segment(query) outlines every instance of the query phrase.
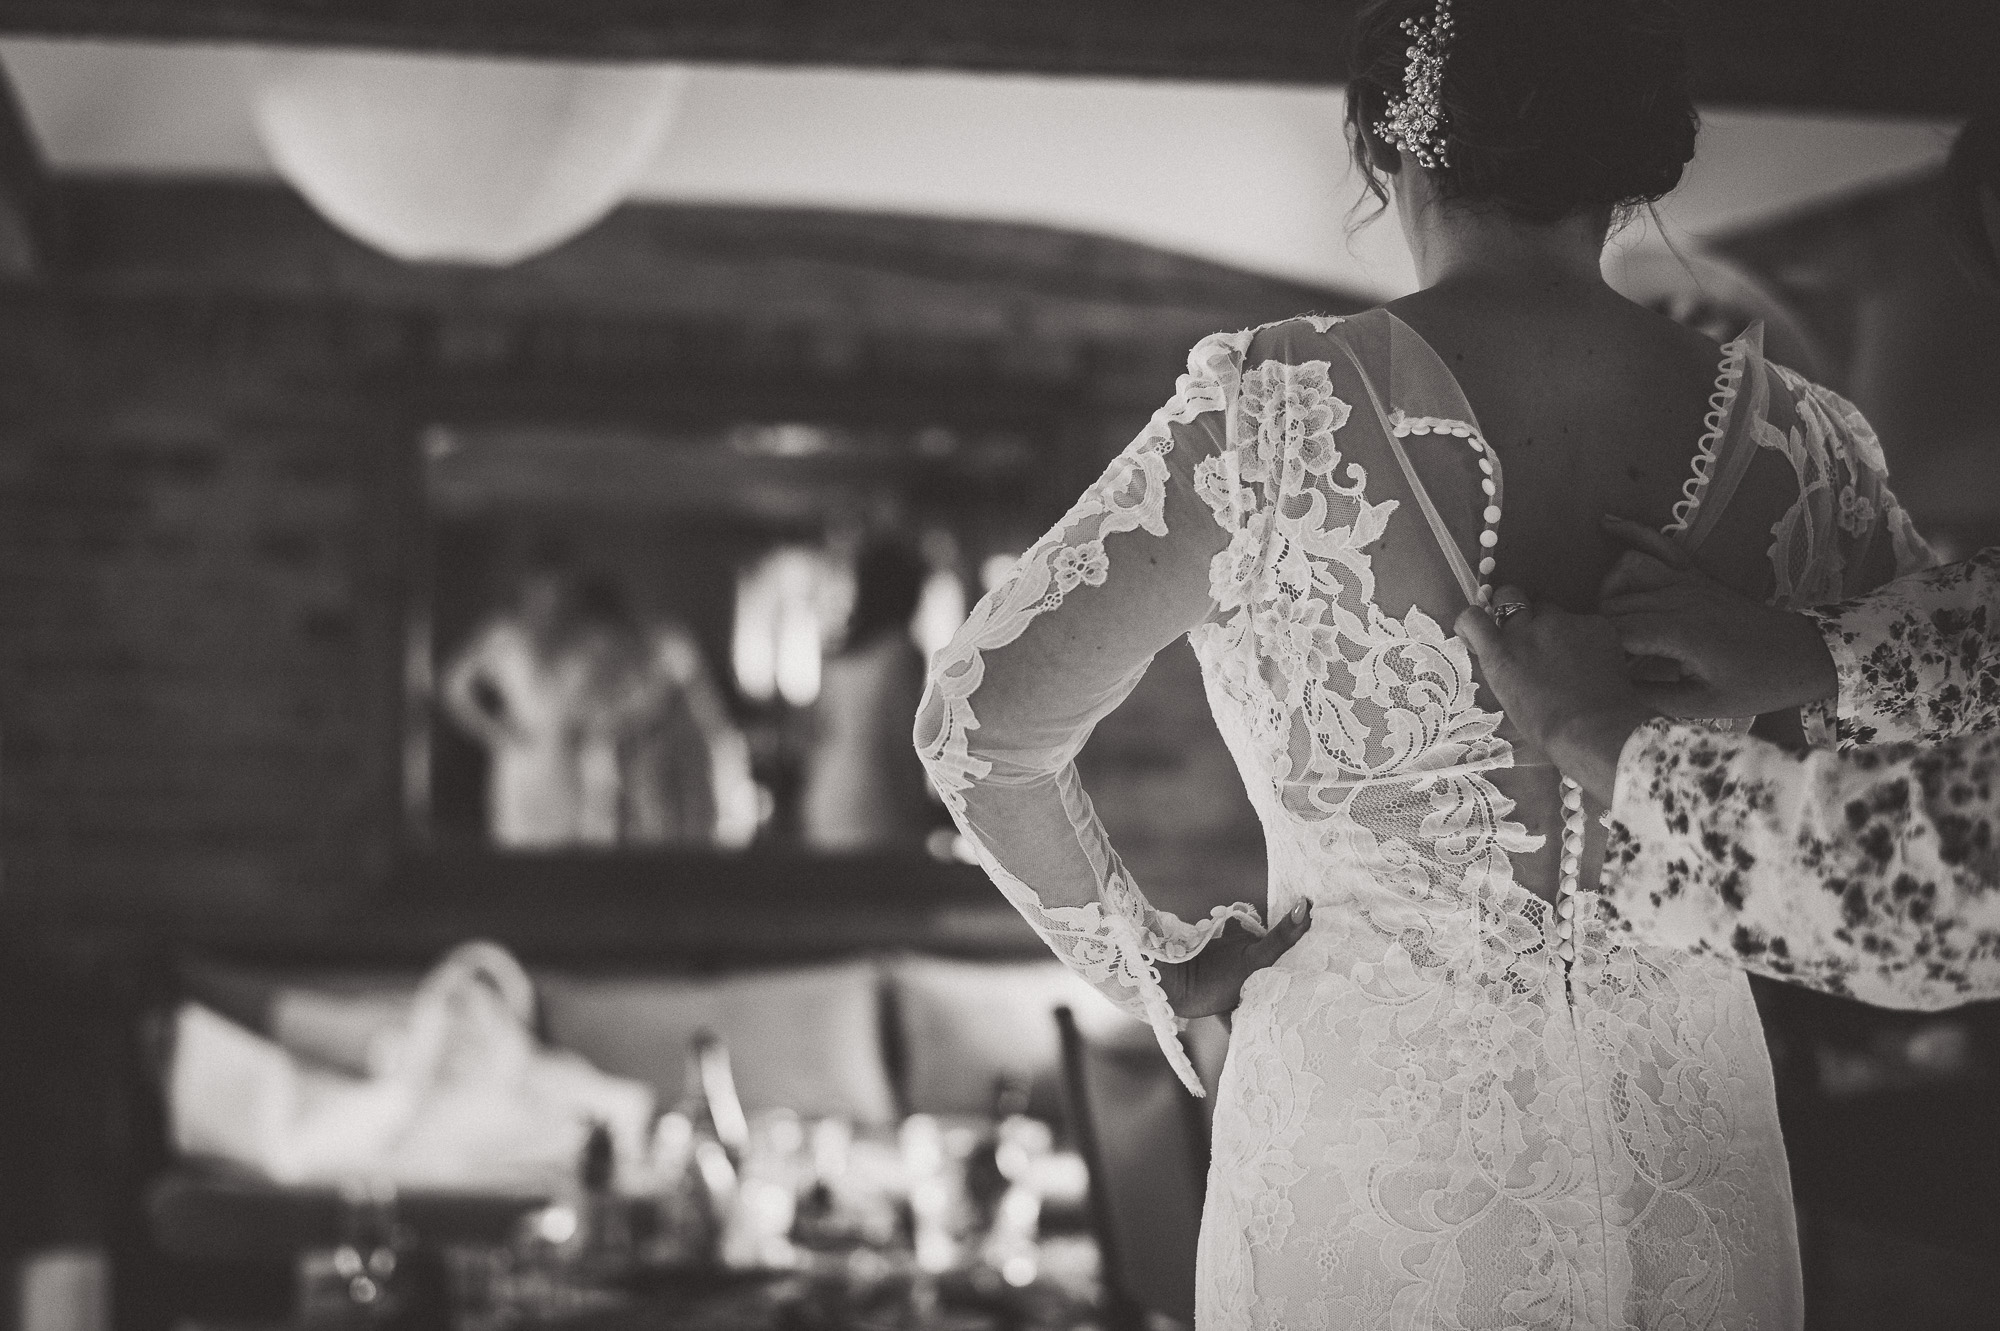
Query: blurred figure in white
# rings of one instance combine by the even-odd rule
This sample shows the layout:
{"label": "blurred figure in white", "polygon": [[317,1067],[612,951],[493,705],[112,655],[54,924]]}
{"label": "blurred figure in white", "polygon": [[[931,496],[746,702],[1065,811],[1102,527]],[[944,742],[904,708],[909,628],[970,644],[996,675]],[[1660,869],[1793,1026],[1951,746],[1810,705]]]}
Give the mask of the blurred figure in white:
{"label": "blurred figure in white", "polygon": [[625,766],[628,780],[626,840],[644,844],[712,844],[731,849],[745,847],[753,838],[759,822],[757,789],[752,776],[749,747],[712,680],[696,640],[679,626],[663,625],[653,629],[648,716],[631,746]]}
{"label": "blurred figure in white", "polygon": [[928,577],[927,565],[915,550],[893,538],[874,538],[863,547],[855,563],[855,593],[843,643],[824,663],[816,715],[817,734],[806,764],[802,817],[803,838],[815,849],[838,851],[920,846],[936,817],[926,778],[908,743],[909,719],[923,696],[925,661],[913,637],[912,626]]}
{"label": "blurred figure in white", "polygon": [[489,831],[496,845],[523,848],[577,845],[742,843],[755,823],[746,749],[709,683],[696,644],[679,628],[642,629],[613,582],[579,575],[559,555],[541,559],[522,582],[513,608],[489,621],[445,669],[442,694],[447,713],[490,752]]}

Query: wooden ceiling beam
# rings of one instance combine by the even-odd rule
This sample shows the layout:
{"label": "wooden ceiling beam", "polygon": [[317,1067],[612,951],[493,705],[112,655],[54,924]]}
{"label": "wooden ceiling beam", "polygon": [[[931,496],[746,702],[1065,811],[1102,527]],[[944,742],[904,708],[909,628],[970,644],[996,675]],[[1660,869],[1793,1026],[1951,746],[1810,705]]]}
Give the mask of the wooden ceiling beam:
{"label": "wooden ceiling beam", "polygon": [[0,69],[0,278],[23,278],[47,273],[55,263],[61,248],[60,200],[5,69]]}
{"label": "wooden ceiling beam", "polygon": [[[86,37],[315,44],[558,57],[931,68],[1329,84],[1340,81],[1355,0],[1243,0],[1224,6],[1197,0],[705,0],[341,0],[7,0],[0,4],[0,32]],[[1706,103],[1932,115],[1957,114],[1991,87],[1998,5],[1975,0],[1686,0],[1698,96]]]}
{"label": "wooden ceiling beam", "polygon": [[1259,275],[1125,241],[1033,226],[920,217],[712,206],[628,205],[551,254],[504,269],[402,263],[338,233],[287,188],[248,182],[66,179],[59,184],[70,223],[71,256],[52,284],[56,290],[88,298],[197,301],[232,297],[488,319],[527,317],[585,322],[776,329],[837,338],[881,336],[1026,347],[1179,341],[1183,348],[1210,332],[1312,310],[1347,313],[1368,303],[1343,293]]}

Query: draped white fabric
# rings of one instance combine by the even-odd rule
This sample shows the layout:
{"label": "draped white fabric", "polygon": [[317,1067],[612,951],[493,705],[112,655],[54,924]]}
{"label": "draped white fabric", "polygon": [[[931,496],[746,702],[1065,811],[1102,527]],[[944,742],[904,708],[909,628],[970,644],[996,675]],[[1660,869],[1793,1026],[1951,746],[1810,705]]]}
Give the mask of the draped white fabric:
{"label": "draped white fabric", "polygon": [[[1467,599],[1484,505],[1472,414],[1446,367],[1408,326],[1381,310],[1347,320],[1308,318],[1203,341],[1167,407],[975,612],[936,662],[915,739],[949,807],[1001,889],[1067,963],[1153,1026],[1187,1076],[1154,963],[1192,956],[1246,903],[1191,924],[1151,907],[1109,843],[1071,763],[1096,722],[1129,693],[1158,649],[1188,633],[1202,664],[1211,705],[1267,832],[1270,919],[1310,897],[1315,920],[1301,944],[1246,985],[1218,1098],[1199,1280],[1201,1328],[1798,1328],[1802,1314],[1789,1180],[1762,1031],[1743,976],[1717,963],[1612,942],[1584,893],[1573,966],[1556,956],[1556,909],[1521,874],[1554,875],[1538,848],[1562,824],[1556,773],[1516,764],[1508,722],[1482,698],[1466,647],[1444,628]],[[1724,515],[1771,563],[1739,570],[1742,589],[1796,603],[1873,585],[1927,557],[1887,489],[1878,447],[1851,406],[1763,360],[1756,337],[1730,347],[1681,518],[1688,541],[1711,540]],[[1420,510],[1427,498],[1462,548],[1448,555]],[[1412,418],[1429,418],[1427,435],[1397,440]]]}

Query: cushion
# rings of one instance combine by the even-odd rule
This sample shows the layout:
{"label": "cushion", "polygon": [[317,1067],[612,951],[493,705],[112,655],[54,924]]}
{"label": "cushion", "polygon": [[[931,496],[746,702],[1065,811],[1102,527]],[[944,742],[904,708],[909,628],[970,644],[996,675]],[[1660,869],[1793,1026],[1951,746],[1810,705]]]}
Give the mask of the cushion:
{"label": "cushion", "polygon": [[906,1107],[913,1112],[956,1114],[991,1112],[996,1080],[1004,1075],[1029,1082],[1031,1112],[1054,1121],[1061,1119],[1062,1098],[1059,1039],[1053,1013],[1057,1007],[1070,1006],[1082,1030],[1096,1042],[1152,1044],[1152,1032],[1058,962],[994,963],[911,957],[898,960],[891,968],[891,990],[900,1028]]}
{"label": "cushion", "polygon": [[187,996],[253,1032],[268,1036],[291,1054],[359,1076],[368,1070],[368,1051],[376,1037],[399,1024],[421,980],[422,972],[365,970],[290,970],[197,962],[185,967],[183,978]]}
{"label": "cushion", "polygon": [[689,1044],[700,1031],[710,1031],[726,1043],[745,1112],[785,1107],[807,1117],[836,1116],[873,1126],[894,1122],[896,1103],[882,1044],[881,977],[874,963],[862,962],[755,972],[712,979],[682,979],[640,975],[606,976],[546,975],[540,982],[546,1035],[553,1044],[575,1051],[605,1071],[651,1083],[665,1108],[683,1097]]}
{"label": "cushion", "polygon": [[409,1009],[414,987],[386,986],[382,988],[337,992],[313,988],[282,988],[273,995],[268,1019],[270,1037],[292,1054],[358,1075],[370,1071],[369,1053],[379,1038],[400,1028]]}
{"label": "cushion", "polygon": [[467,977],[450,978],[419,1017],[403,1052],[419,1056],[400,1076],[357,1078],[299,1058],[272,1041],[191,1002],[176,1013],[166,1092],[171,1141],[181,1157],[223,1159],[281,1182],[306,1185],[377,1176],[405,1187],[517,1193],[557,1187],[574,1177],[590,1121],[608,1126],[620,1158],[630,1163],[643,1155],[656,1094],[649,1084],[607,1075],[572,1051],[535,1049],[520,1010]]}

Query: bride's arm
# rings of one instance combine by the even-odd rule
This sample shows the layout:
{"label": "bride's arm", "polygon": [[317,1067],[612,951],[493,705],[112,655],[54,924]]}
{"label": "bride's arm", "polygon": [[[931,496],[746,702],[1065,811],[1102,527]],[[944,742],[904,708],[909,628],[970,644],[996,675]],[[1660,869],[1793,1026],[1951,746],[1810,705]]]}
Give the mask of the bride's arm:
{"label": "bride's arm", "polygon": [[[1821,385],[1797,381],[1799,420],[1809,433],[1824,440],[1824,449],[1813,450],[1821,461],[1815,503],[1826,506],[1830,521],[1820,539],[1830,560],[1831,580],[1814,580],[1818,593],[1810,601],[1821,604],[1865,596],[1918,572],[1938,566],[1938,556],[1920,534],[1890,486],[1886,458],[1872,426],[1852,403]],[[1841,647],[1829,637],[1827,644],[1843,674],[1841,693],[1806,706],[1799,713],[1807,743],[1822,748],[1919,737],[1918,732],[1883,728],[1874,739],[1862,740],[1845,720],[1841,708],[1855,699],[1845,677],[1853,661],[1842,659]]]}
{"label": "bride's arm", "polygon": [[1789,377],[1798,394],[1800,418],[1822,446],[1802,451],[1796,465],[1822,467],[1816,500],[1827,509],[1816,525],[1794,510],[1776,531],[1793,533],[1818,525],[1828,575],[1810,580],[1831,604],[1795,610],[1752,602],[1699,573],[1683,551],[1638,524],[1607,516],[1606,531],[1630,546],[1601,586],[1599,611],[1613,620],[1629,652],[1676,662],[1680,679],[1646,688],[1646,701],[1664,713],[1684,717],[1743,715],[1801,708],[1807,737],[1823,747],[1930,741],[2000,723],[2000,622],[1987,619],[2000,613],[2000,551],[1988,551],[1963,564],[1941,568],[1889,487],[1885,461],[1872,429],[1853,406],[1824,388]]}
{"label": "bride's arm", "polygon": [[1122,1006],[1151,1023],[1189,1088],[1199,1087],[1175,1037],[1179,1026],[1158,966],[1191,961],[1235,919],[1228,945],[1234,952],[1265,931],[1255,908],[1242,902],[1194,925],[1150,906],[1108,839],[1072,762],[1098,721],[1129,694],[1158,652],[1211,614],[1210,565],[1255,535],[1240,508],[1250,493],[1234,482],[1228,422],[1249,334],[1210,338],[1195,348],[1175,396],[1057,525],[1020,560],[1009,578],[985,597],[935,661],[914,731],[917,750],[950,812],[1002,892],[1063,960]]}

